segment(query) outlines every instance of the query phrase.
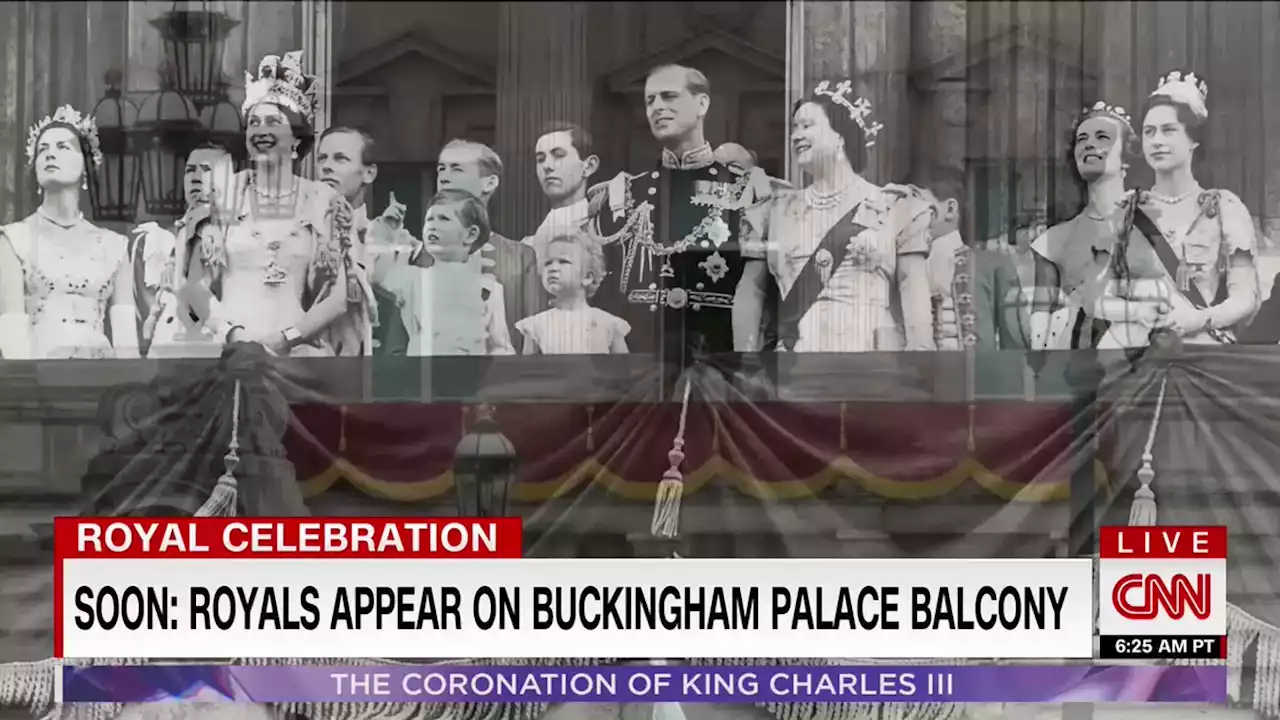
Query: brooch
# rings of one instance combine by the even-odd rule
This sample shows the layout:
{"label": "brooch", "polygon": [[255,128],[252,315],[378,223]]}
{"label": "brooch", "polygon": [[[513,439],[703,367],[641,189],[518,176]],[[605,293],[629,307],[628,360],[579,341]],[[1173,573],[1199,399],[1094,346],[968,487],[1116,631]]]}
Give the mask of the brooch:
{"label": "brooch", "polygon": [[814,256],[814,261],[824,284],[829,280],[832,270],[834,259],[832,255],[827,249],[824,248],[819,250]]}
{"label": "brooch", "polygon": [[274,286],[284,284],[288,276],[287,271],[278,265],[274,258],[264,270],[263,282],[265,285]]}
{"label": "brooch", "polygon": [[729,240],[731,234],[729,226],[722,217],[716,217],[707,230],[707,237],[718,248],[725,242]]}
{"label": "brooch", "polygon": [[700,180],[695,182],[695,194],[692,201],[695,205],[725,208],[729,206],[733,195],[732,188],[729,184]]}
{"label": "brooch", "polygon": [[718,282],[728,274],[728,265],[724,258],[717,252],[713,253],[698,265],[700,266],[711,280],[714,283]]}
{"label": "brooch", "polygon": [[673,309],[681,309],[687,304],[688,298],[687,292],[681,288],[675,288],[668,291],[667,296],[667,305]]}

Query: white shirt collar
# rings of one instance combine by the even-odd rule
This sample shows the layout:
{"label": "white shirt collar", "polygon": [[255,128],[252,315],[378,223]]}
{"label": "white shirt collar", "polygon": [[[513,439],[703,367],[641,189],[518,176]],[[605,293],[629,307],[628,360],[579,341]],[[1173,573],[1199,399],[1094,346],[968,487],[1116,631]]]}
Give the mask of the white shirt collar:
{"label": "white shirt collar", "polygon": [[934,241],[934,246],[937,247],[954,250],[959,248],[964,244],[960,233],[957,229],[938,237]]}
{"label": "white shirt collar", "polygon": [[541,235],[546,232],[577,225],[587,220],[589,209],[589,202],[584,198],[569,205],[551,209],[539,227],[536,234]]}

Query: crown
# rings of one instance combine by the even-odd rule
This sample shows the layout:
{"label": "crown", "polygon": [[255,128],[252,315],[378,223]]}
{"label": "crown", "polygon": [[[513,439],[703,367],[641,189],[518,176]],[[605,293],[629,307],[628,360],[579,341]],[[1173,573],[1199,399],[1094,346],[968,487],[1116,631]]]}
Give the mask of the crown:
{"label": "crown", "polygon": [[814,91],[815,95],[829,96],[834,103],[843,107],[849,112],[850,118],[854,120],[863,132],[866,139],[866,147],[871,147],[875,145],[875,138],[884,126],[878,122],[871,122],[870,117],[872,106],[869,100],[863,97],[858,97],[851,102],[847,97],[852,89],[852,83],[846,79],[832,88],[828,81],[824,81],[817,86]]}
{"label": "crown", "polygon": [[272,102],[287,108],[303,117],[308,124],[314,123],[316,78],[303,73],[301,67],[302,51],[295,51],[286,54],[283,59],[275,55],[265,56],[259,65],[257,79],[246,71],[245,78],[246,87],[242,113],[247,114],[252,107],[263,102]]}
{"label": "crown", "polygon": [[1208,92],[1208,87],[1205,81],[1196,77],[1194,72],[1184,74],[1179,71],[1174,71],[1163,77],[1152,95],[1165,95],[1187,106],[1197,115],[1202,118],[1207,117],[1207,109],[1206,104]]}
{"label": "crown", "polygon": [[1103,101],[1099,100],[1089,107],[1084,108],[1081,112],[1077,126],[1086,119],[1098,115],[1107,115],[1118,120],[1131,129],[1132,129],[1131,118],[1122,106],[1113,106]]}
{"label": "crown", "polygon": [[68,104],[58,108],[52,116],[47,116],[32,126],[29,131],[27,139],[26,152],[29,167],[34,165],[39,139],[47,128],[56,124],[70,126],[79,137],[87,141],[93,165],[97,167],[102,164],[103,159],[96,121],[90,116],[85,116]]}

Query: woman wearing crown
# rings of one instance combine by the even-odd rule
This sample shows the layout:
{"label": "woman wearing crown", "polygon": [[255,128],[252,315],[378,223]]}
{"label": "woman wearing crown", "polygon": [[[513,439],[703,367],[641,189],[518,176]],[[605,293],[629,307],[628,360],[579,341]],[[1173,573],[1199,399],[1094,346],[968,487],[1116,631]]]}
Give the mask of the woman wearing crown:
{"label": "woman wearing crown", "polygon": [[183,295],[203,321],[227,342],[254,341],[279,355],[302,356],[357,355],[367,353],[365,334],[368,288],[354,261],[352,211],[345,198],[327,186],[296,175],[295,164],[313,145],[315,79],[300,72],[300,52],[263,58],[257,79],[247,75],[243,111],[247,125],[246,144],[252,168],[238,174],[229,197],[214,200],[209,222],[192,228],[199,236],[199,248],[190,260]]}
{"label": "woman wearing crown", "polygon": [[131,270],[127,257],[127,238],[89,223],[80,212],[81,191],[87,189],[91,171],[103,161],[94,120],[65,105],[30,129],[26,150],[28,164],[33,170],[43,199],[38,210],[26,219],[0,228],[0,356],[11,359],[128,358],[139,356]]}
{"label": "woman wearing crown", "polygon": [[1110,259],[1115,236],[1111,221],[1125,196],[1124,184],[1127,168],[1137,155],[1138,137],[1124,108],[1099,101],[1082,111],[1073,127],[1068,144],[1068,158],[1073,177],[1085,190],[1087,198],[1084,208],[1072,218],[1049,228],[1032,242],[1036,279],[1032,305],[1033,347],[1037,349],[1069,349],[1095,346],[1100,336],[1095,337],[1093,318]]}
{"label": "woman wearing crown", "polygon": [[[927,278],[928,204],[896,188],[880,188],[858,175],[881,124],[871,122],[869,102],[851,97],[849,81],[834,85],[824,81],[811,96],[796,103],[792,118],[792,146],[798,166],[811,182],[802,190],[779,190],[745,212],[744,254],[765,262],[750,263],[740,284],[734,304],[751,310],[734,316],[758,323],[765,268],[776,278],[782,299],[778,317],[778,335],[783,348],[798,352],[861,352],[896,349],[932,349],[932,315]],[[896,323],[890,301],[896,284],[902,303],[902,328]]]}
{"label": "woman wearing crown", "polygon": [[1234,344],[1234,328],[1257,312],[1260,302],[1255,233],[1251,216],[1237,195],[1225,189],[1203,189],[1195,179],[1191,162],[1205,139],[1207,85],[1193,74],[1170,73],[1147,100],[1142,126],[1142,150],[1156,177],[1151,191],[1131,193],[1118,214],[1119,233],[1107,289],[1108,307],[1098,306],[1099,315],[1112,322],[1099,348],[1146,347],[1155,331],[1170,332],[1193,344]]}

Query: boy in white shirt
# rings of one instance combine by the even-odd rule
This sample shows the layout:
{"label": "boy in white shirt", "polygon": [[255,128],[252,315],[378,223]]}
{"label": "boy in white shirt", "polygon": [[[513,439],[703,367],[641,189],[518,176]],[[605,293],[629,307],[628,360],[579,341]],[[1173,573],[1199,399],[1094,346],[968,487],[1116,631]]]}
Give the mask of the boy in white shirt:
{"label": "boy in white shirt", "polygon": [[415,357],[442,355],[514,355],[506,318],[502,285],[491,275],[482,272],[474,256],[489,241],[490,225],[483,203],[467,191],[446,188],[435,195],[427,208],[423,231],[423,249],[436,260],[431,267],[400,266],[390,270],[381,285],[396,296],[410,339],[407,354]]}

